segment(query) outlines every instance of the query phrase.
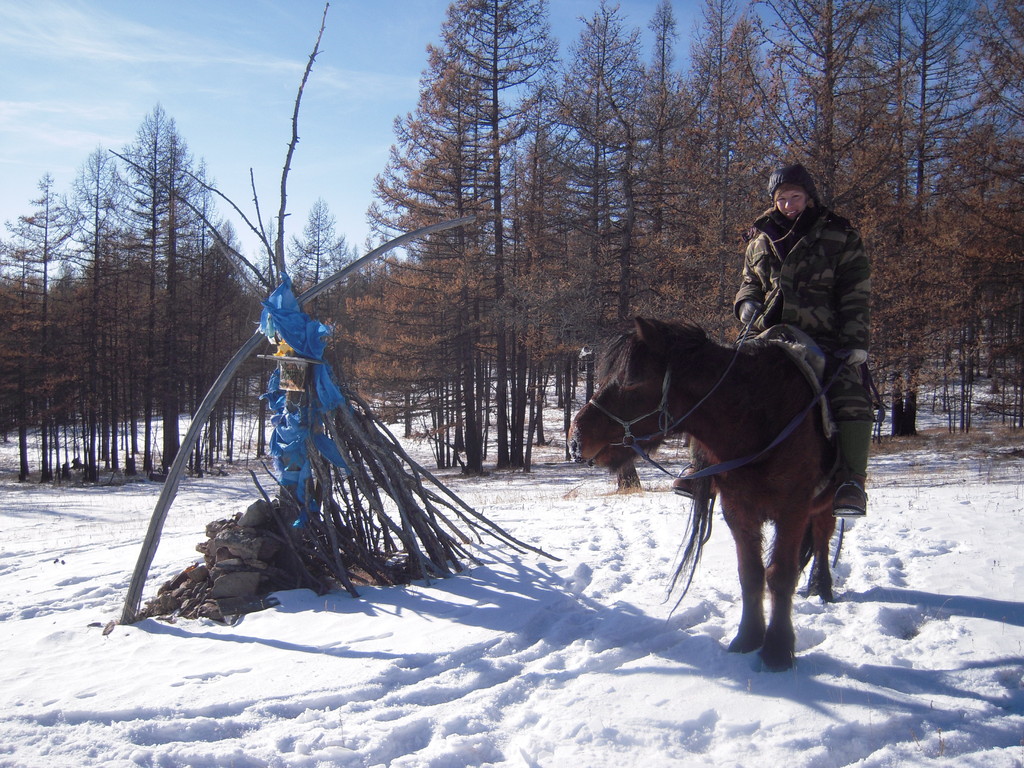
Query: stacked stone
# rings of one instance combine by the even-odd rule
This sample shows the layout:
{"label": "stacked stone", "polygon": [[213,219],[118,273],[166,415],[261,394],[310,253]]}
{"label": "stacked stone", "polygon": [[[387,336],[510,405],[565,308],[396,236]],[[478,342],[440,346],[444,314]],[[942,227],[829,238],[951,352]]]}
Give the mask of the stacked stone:
{"label": "stacked stone", "polygon": [[203,561],[190,566],[161,587],[156,598],[145,605],[140,617],[166,617],[207,618],[218,621],[277,604],[264,596],[278,589],[288,589],[297,586],[297,578],[277,557],[285,552],[286,544],[277,531],[271,507],[265,500],[257,500],[246,511],[231,518],[210,522],[206,528],[207,539],[195,547],[204,557]]}

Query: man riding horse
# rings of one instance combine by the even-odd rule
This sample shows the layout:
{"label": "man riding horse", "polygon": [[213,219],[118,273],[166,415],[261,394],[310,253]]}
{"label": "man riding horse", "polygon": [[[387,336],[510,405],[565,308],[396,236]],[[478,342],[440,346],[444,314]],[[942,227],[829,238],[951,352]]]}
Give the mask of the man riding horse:
{"label": "man riding horse", "polygon": [[[821,204],[813,179],[801,164],[780,167],[769,177],[768,190],[773,206],[756,220],[749,232],[740,288],[735,298],[734,313],[747,329],[760,333],[780,323],[796,327],[812,338],[838,370],[826,394],[837,426],[840,459],[837,474],[840,481],[832,502],[835,516],[862,516],[866,514],[865,482],[873,422],[872,402],[863,384],[862,369],[867,360],[870,336],[870,266],[860,237],[848,221]],[[692,487],[687,475],[696,469],[691,467],[672,483],[677,493],[690,496]]]}

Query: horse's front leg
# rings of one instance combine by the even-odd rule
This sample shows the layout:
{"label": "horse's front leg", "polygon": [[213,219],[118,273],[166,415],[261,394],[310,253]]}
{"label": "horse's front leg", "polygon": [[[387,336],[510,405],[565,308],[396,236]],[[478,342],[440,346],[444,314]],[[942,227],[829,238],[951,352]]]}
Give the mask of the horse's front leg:
{"label": "horse's front leg", "polygon": [[765,580],[765,571],[763,562],[761,529],[741,528],[730,523],[737,553],[739,578],[742,597],[742,616],[737,634],[728,647],[729,652],[747,653],[756,650],[762,646],[765,635],[765,622],[763,601]]}
{"label": "horse's front leg", "polygon": [[[782,671],[793,667],[795,652],[795,634],[792,622],[792,605],[799,575],[799,552],[804,526],[789,524],[777,524],[776,538],[766,576],[766,580],[771,600],[771,613],[760,654],[765,669],[772,671]],[[801,522],[807,524],[805,517]]]}

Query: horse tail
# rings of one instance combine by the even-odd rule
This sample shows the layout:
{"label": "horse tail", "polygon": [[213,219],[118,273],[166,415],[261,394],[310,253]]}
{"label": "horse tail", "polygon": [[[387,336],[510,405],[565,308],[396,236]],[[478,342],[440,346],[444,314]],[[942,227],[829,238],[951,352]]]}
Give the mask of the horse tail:
{"label": "horse tail", "polygon": [[814,535],[812,521],[808,521],[801,544],[800,551],[799,570],[803,571],[812,558],[814,551]]}
{"label": "horse tail", "polygon": [[693,498],[691,504],[691,513],[687,534],[684,534],[685,543],[680,561],[673,575],[669,589],[669,594],[673,593],[681,583],[682,588],[673,610],[684,598],[692,582],[702,554],[703,547],[711,537],[715,497],[711,491],[711,477],[701,477],[692,481],[693,489]]}

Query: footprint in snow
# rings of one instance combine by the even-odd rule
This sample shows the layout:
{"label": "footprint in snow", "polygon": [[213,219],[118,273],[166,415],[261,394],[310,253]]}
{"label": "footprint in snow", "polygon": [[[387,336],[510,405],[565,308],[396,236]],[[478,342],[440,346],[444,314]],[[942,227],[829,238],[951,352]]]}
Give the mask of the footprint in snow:
{"label": "footprint in snow", "polygon": [[917,608],[893,608],[881,607],[878,613],[878,626],[881,634],[904,640],[911,640],[918,635],[926,619]]}

